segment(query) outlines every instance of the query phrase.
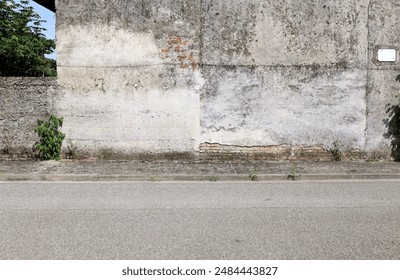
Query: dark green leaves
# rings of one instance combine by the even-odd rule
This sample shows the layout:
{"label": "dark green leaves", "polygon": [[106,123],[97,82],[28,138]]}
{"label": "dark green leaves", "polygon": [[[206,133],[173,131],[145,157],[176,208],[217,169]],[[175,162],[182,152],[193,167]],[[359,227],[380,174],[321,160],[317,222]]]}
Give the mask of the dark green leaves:
{"label": "dark green leaves", "polygon": [[45,54],[51,54],[55,48],[55,44],[54,40],[47,39],[42,33],[45,29],[41,27],[42,20],[29,4],[29,1],[22,1],[18,4],[11,0],[0,0],[0,76],[56,76],[55,60],[45,58]]}
{"label": "dark green leaves", "polygon": [[38,157],[43,160],[59,160],[61,152],[61,146],[63,141],[66,135],[59,131],[59,127],[62,127],[63,121],[63,117],[59,118],[53,115],[52,115],[47,122],[42,120],[37,120],[37,125],[34,131],[39,135],[40,139],[38,143],[36,143],[35,148],[38,152]]}

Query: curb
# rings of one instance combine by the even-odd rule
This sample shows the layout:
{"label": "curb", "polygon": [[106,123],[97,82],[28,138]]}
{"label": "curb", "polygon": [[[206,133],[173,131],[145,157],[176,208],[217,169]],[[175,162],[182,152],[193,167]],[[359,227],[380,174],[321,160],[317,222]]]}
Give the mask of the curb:
{"label": "curb", "polygon": [[[251,181],[248,174],[233,174],[211,175],[189,175],[185,174],[163,175],[137,175],[117,174],[113,175],[91,174],[47,174],[28,173],[24,174],[0,174],[0,181],[38,181],[61,182],[65,181],[86,182],[128,181],[145,181],[150,182],[177,181],[208,181],[212,182],[223,181]],[[338,180],[389,180],[400,179],[400,173],[379,173],[375,174],[307,174],[294,176],[281,174],[261,174],[257,175],[256,181],[260,182],[265,181],[315,181]]]}

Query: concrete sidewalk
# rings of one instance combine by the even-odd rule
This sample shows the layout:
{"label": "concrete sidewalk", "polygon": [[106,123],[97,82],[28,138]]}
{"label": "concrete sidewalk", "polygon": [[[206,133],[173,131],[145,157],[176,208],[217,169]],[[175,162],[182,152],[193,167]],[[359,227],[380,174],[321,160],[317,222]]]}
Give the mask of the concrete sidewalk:
{"label": "concrete sidewalk", "polygon": [[253,179],[258,181],[275,180],[335,180],[358,179],[400,179],[400,163],[392,162],[282,162],[277,161],[273,162],[217,162],[213,163],[196,161],[187,162],[183,161],[128,161],[106,160],[76,160],[44,161],[22,160],[18,161],[12,160],[0,160],[0,181],[17,181],[21,180],[38,181],[200,181],[212,181],[249,180]]}

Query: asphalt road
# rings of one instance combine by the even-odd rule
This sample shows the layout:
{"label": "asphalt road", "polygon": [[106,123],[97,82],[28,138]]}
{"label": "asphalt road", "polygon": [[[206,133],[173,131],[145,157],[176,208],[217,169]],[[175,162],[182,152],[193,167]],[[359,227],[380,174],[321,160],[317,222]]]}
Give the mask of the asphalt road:
{"label": "asphalt road", "polygon": [[386,181],[287,182],[127,182],[73,183],[27,182],[0,183],[0,259],[400,259],[400,180]]}

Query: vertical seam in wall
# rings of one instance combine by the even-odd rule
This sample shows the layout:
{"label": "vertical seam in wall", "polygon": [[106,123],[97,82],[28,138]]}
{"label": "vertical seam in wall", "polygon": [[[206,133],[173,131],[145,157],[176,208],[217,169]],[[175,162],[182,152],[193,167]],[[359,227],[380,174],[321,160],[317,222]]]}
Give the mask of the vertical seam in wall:
{"label": "vertical seam in wall", "polygon": [[204,0],[200,0],[200,12],[201,10],[200,19],[200,34],[199,38],[200,42],[199,51],[199,67],[202,67],[203,63],[203,52],[204,34],[204,29],[205,13]]}
{"label": "vertical seam in wall", "polygon": [[[203,60],[204,38],[204,28],[205,16],[206,12],[205,1],[204,0],[200,0],[200,32],[199,41],[200,39],[199,46],[199,70],[202,76],[203,74],[202,70],[203,66]],[[200,152],[200,146],[202,139],[202,127],[201,123],[202,115],[201,94],[201,92],[198,97],[199,102],[198,105],[198,126],[199,132],[198,136],[199,138],[198,140],[197,155],[199,158]]]}
{"label": "vertical seam in wall", "polygon": [[53,87],[54,85],[54,90],[51,91],[51,111],[54,112],[55,112],[54,98],[55,98],[56,91],[58,91],[58,79],[56,79],[54,84]]}
{"label": "vertical seam in wall", "polygon": [[366,82],[365,103],[366,108],[365,109],[366,122],[365,125],[364,136],[365,140],[364,145],[364,151],[367,152],[368,136],[368,129],[369,109],[369,105],[370,83],[370,58],[371,60],[370,51],[370,13],[371,7],[373,0],[370,0],[368,4],[367,11],[367,69]]}

